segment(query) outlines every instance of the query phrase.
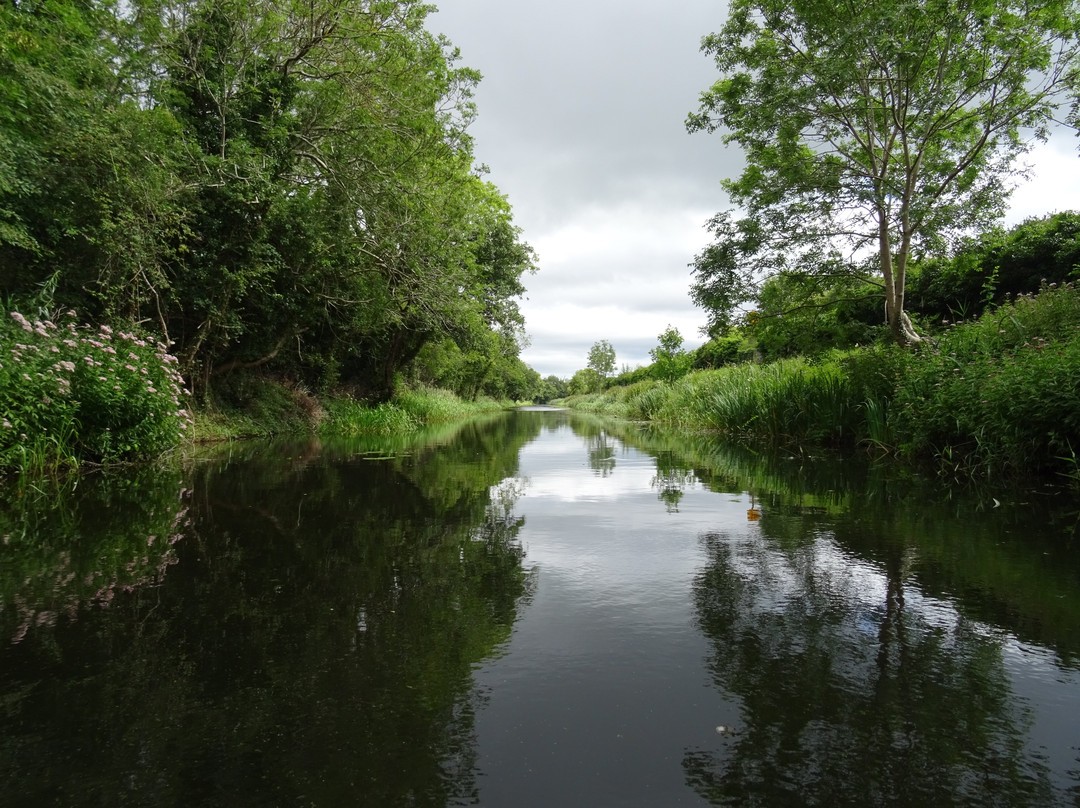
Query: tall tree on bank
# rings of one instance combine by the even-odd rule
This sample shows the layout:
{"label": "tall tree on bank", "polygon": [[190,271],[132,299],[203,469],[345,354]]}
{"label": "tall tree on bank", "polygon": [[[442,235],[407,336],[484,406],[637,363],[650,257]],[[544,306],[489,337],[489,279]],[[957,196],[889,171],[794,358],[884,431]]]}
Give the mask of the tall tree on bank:
{"label": "tall tree on bank", "polygon": [[596,371],[604,380],[615,371],[616,355],[613,346],[606,340],[600,340],[591,346],[587,360],[587,367]]}
{"label": "tall tree on bank", "polygon": [[688,117],[688,130],[723,131],[725,142],[742,146],[748,164],[740,177],[723,183],[733,202],[746,212],[740,221],[723,212],[708,223],[716,241],[694,259],[693,297],[713,312],[714,324],[721,324],[741,302],[752,299],[761,277],[779,273],[846,273],[872,251],[885,300],[885,317],[895,341],[909,343],[920,341],[904,309],[905,276],[912,253],[964,229],[987,225],[1000,215],[1017,170],[1016,158],[1027,150],[1031,137],[1044,138],[1076,69],[1078,12],[1074,0],[823,0],[732,0],[724,29],[703,39],[702,50],[713,56],[722,77],[702,95],[699,110]]}

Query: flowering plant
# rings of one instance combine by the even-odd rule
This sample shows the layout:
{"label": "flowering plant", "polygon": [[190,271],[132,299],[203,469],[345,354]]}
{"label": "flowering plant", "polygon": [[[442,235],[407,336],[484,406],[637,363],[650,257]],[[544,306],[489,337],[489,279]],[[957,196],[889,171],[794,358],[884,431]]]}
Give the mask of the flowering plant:
{"label": "flowering plant", "polygon": [[46,319],[32,321],[17,311],[0,321],[0,467],[26,468],[91,459],[129,458],[156,454],[177,444],[191,420],[181,403],[183,381],[164,343],[152,337],[114,330],[107,326],[75,326],[75,312],[68,311],[60,325]]}

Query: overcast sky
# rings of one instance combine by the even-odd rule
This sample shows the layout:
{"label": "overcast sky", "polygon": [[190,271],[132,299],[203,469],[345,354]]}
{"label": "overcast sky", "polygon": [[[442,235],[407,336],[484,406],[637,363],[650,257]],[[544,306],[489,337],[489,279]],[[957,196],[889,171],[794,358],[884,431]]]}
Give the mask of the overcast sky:
{"label": "overcast sky", "polygon": [[[476,95],[479,116],[471,128],[477,162],[489,165],[490,178],[513,204],[515,222],[538,254],[540,271],[523,279],[529,291],[521,306],[532,343],[521,358],[542,375],[569,376],[586,365],[589,347],[606,338],[616,350],[618,368],[646,364],[657,337],[669,324],[679,329],[687,347],[699,346],[706,315],[689,301],[690,261],[708,242],[705,220],[729,205],[719,180],[738,175],[742,162],[738,150],[724,146],[719,135],[686,134],[685,116],[697,108],[698,96],[717,78],[711,59],[699,51],[701,36],[721,28],[726,14],[723,0],[683,0],[663,5],[651,0],[436,0],[439,11],[428,19],[430,30],[445,34],[461,51],[462,63],[484,74]],[[1075,139],[1065,132],[1029,155],[1038,176],[1015,194],[1010,222],[1059,210],[1080,209],[1080,160]]]}

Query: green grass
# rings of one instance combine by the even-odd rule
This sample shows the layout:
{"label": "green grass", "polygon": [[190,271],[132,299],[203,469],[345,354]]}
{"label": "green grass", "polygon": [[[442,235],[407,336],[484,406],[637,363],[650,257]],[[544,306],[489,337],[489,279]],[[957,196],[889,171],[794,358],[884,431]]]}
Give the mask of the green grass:
{"label": "green grass", "polygon": [[318,429],[324,433],[345,435],[378,434],[382,435],[416,431],[428,425],[450,422],[479,414],[502,410],[514,406],[515,402],[480,398],[475,401],[465,401],[448,391],[432,388],[402,389],[391,401],[372,406],[360,401],[346,398],[332,398],[324,402],[327,416]]}

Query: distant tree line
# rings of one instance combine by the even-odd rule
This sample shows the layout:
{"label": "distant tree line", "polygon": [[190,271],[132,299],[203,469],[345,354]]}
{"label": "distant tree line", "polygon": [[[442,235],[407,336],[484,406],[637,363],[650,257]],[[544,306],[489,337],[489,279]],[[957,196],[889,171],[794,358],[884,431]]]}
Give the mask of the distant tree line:
{"label": "distant tree line", "polygon": [[525,397],[540,379],[519,360],[525,325],[516,301],[523,292],[522,274],[535,270],[535,256],[514,224],[509,203],[476,167],[467,127],[476,113],[471,94],[480,75],[458,63],[457,50],[424,27],[431,6],[412,0],[22,0],[0,4],[0,295],[8,305],[49,312],[73,307],[84,320],[141,325],[164,336],[196,391],[224,386],[239,371],[255,369],[288,377],[317,390],[345,386],[368,398],[386,398],[401,377],[442,384],[470,396],[484,391]]}

